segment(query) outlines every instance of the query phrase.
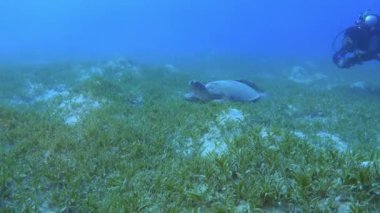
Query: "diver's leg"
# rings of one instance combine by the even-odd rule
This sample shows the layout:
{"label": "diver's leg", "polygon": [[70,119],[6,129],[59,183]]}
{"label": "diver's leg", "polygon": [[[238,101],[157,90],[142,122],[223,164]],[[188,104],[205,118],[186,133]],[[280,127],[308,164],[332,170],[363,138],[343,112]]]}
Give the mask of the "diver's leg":
{"label": "diver's leg", "polygon": [[368,52],[371,53],[380,53],[380,35],[377,35],[373,36],[369,39],[368,44]]}

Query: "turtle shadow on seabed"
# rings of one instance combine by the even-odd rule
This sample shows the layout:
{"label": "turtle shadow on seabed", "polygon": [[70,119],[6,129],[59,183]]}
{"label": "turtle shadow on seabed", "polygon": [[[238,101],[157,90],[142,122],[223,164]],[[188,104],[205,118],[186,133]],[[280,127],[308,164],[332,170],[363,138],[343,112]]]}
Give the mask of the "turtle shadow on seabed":
{"label": "turtle shadow on seabed", "polygon": [[367,91],[362,91],[369,95],[378,97],[379,99],[380,97],[380,86],[376,86],[378,87],[373,87],[366,90]]}
{"label": "turtle shadow on seabed", "polygon": [[378,98],[380,98],[380,85],[371,85],[367,83],[363,82],[359,81],[361,82],[356,82],[350,85],[350,91],[352,94],[363,95],[374,96]]}

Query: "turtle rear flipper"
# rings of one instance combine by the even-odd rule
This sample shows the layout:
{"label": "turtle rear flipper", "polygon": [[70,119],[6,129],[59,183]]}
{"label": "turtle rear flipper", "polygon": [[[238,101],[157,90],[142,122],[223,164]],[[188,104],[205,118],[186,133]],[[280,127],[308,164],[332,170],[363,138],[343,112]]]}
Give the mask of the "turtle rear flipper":
{"label": "turtle rear flipper", "polygon": [[259,92],[263,92],[263,90],[259,88],[256,84],[250,81],[246,80],[235,80],[237,81],[247,85],[248,86]]}

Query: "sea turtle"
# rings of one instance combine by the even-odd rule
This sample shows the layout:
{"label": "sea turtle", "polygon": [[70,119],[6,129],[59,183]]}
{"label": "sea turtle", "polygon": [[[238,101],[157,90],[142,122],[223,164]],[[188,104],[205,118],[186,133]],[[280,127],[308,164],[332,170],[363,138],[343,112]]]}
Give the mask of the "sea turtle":
{"label": "sea turtle", "polygon": [[226,100],[246,102],[253,102],[264,96],[264,93],[254,84],[248,81],[242,80],[223,80],[213,81],[203,84],[198,81],[193,80],[188,83],[192,92],[185,94],[185,99],[191,101],[201,101],[222,100]]}

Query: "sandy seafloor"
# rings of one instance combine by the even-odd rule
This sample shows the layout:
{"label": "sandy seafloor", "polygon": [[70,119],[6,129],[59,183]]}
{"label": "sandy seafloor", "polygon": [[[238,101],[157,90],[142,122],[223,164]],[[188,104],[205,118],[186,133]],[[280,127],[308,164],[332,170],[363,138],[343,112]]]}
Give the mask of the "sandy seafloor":
{"label": "sandy seafloor", "polygon": [[[370,65],[344,70],[337,69],[330,62],[286,60],[276,63],[261,59],[244,60],[221,58],[202,60],[192,63],[139,63],[122,57],[109,60],[65,63],[41,63],[18,65],[1,65],[0,75],[0,211],[79,212],[105,211],[156,212],[181,211],[291,212],[326,211],[346,212],[353,211],[376,211],[380,201],[380,131],[380,71]],[[252,81],[265,91],[266,97],[254,103],[224,102],[193,103],[184,100],[183,95],[189,91],[188,83],[192,78],[203,82],[226,79],[242,79]]]}

